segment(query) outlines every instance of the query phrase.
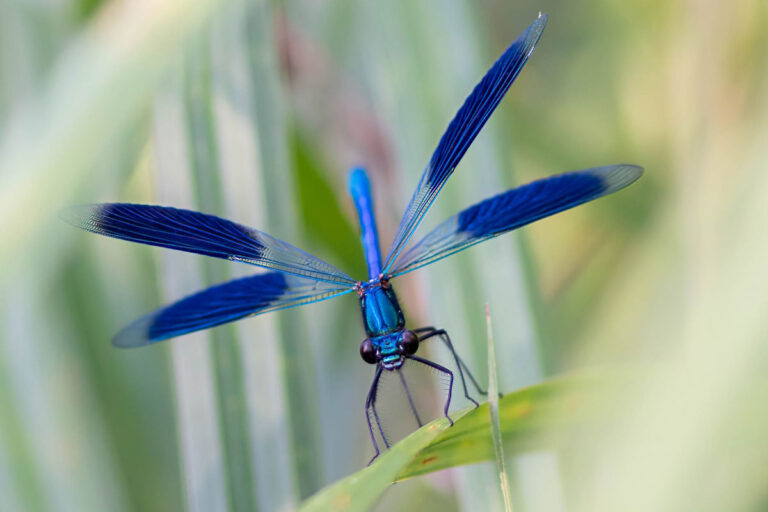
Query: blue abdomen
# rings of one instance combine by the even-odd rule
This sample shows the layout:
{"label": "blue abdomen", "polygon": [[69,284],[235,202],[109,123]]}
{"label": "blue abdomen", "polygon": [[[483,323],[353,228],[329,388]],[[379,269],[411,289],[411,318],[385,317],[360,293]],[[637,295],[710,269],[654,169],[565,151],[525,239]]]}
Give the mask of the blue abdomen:
{"label": "blue abdomen", "polygon": [[405,322],[404,317],[394,292],[391,288],[385,288],[381,286],[374,286],[365,290],[360,298],[364,325],[367,333],[369,337],[384,335],[404,328]]}
{"label": "blue abdomen", "polygon": [[361,231],[362,241],[369,272],[369,280],[377,279],[381,273],[381,260],[378,237],[373,208],[373,199],[370,188],[370,183],[366,174],[362,168],[356,168],[350,173],[349,182],[349,188],[357,210]]}

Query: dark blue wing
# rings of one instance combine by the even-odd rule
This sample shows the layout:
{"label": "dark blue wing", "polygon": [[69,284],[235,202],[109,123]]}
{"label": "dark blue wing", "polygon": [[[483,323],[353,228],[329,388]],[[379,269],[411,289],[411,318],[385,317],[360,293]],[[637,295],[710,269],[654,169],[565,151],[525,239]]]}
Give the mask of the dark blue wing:
{"label": "dark blue wing", "polygon": [[289,244],[257,230],[208,214],[169,207],[120,203],[111,203],[73,207],[64,211],[62,217],[68,222],[85,230],[120,239],[242,262],[341,285],[354,285],[355,281],[339,269]]}
{"label": "dark blue wing", "polygon": [[402,219],[384,264],[383,272],[387,273],[447,180],[485,123],[502,99],[533,51],[546,25],[547,15],[541,15],[512,44],[500,57],[473,90],[448,126],[422,176]]}
{"label": "dark blue wing", "polygon": [[253,276],[234,280],[204,290],[138,319],[118,333],[112,341],[115,346],[127,348],[142,346],[184,334],[216,326],[246,317],[326,299],[352,291],[353,287],[336,285],[293,276],[278,272],[270,272]]}
{"label": "dark blue wing", "polygon": [[642,174],[642,168],[634,165],[613,165],[566,173],[533,182],[492,197],[466,209],[445,221],[400,256],[390,274],[394,277],[441,259],[476,244],[543,218],[617,191],[636,181]]}

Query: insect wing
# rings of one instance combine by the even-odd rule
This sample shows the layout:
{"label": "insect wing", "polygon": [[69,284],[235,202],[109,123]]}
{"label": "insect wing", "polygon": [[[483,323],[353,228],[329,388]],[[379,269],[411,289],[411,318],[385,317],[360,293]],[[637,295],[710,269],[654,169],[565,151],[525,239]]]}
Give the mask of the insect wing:
{"label": "insect wing", "polygon": [[88,231],[115,238],[247,263],[300,276],[342,285],[354,285],[355,281],[339,269],[285,242],[260,231],[208,214],[169,207],[122,203],[77,206],[64,211],[62,217],[71,224]]}
{"label": "insect wing", "polygon": [[634,165],[614,165],[572,172],[541,179],[490,198],[474,205],[449,218],[401,255],[391,272],[392,277],[400,275],[441,259],[476,244],[543,218],[617,191],[636,181],[642,174],[642,168]]}
{"label": "insect wing", "polygon": [[383,272],[387,273],[420,222],[461,159],[522,69],[535,47],[546,25],[547,15],[541,15],[517,38],[495,63],[473,90],[448,126],[422,176],[402,219],[385,261]]}
{"label": "insect wing", "polygon": [[352,291],[352,287],[307,279],[278,272],[269,272],[263,274],[237,279],[214,286],[189,296],[161,309],[140,318],[120,331],[112,341],[115,346],[126,348],[146,345],[184,334],[220,325],[246,317],[286,308],[298,306],[331,298]]}

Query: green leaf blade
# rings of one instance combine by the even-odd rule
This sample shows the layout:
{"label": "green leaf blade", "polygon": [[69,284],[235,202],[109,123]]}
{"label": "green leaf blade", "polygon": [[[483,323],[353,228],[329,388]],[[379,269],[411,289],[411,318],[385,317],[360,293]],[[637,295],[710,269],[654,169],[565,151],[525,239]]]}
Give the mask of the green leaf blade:
{"label": "green leaf blade", "polygon": [[[373,464],[354,474],[349,476],[319,492],[305,502],[301,508],[301,512],[328,511],[358,511],[367,510],[390,484],[395,481],[399,472],[411,462],[413,455],[431,443],[436,438],[450,429],[450,424],[446,418],[440,418],[426,425],[404,439],[378,458]],[[463,410],[452,415],[456,424],[469,410]]]}
{"label": "green leaf blade", "polygon": [[[453,427],[443,418],[426,425],[395,445],[374,464],[322,490],[303,504],[301,511],[330,510],[356,511],[368,509],[391,483],[448,468],[490,460],[495,457],[490,425],[489,404],[485,403],[476,408],[471,408],[452,413],[455,423]],[[616,409],[610,399],[627,379],[598,372],[560,377],[504,395],[498,402],[500,432],[506,456],[542,449],[555,449],[573,441],[577,435],[593,435],[602,429],[606,420],[614,416]]]}
{"label": "green leaf blade", "polygon": [[488,365],[488,373],[489,377],[488,390],[489,417],[495,458],[496,458],[502,495],[506,512],[512,512],[513,508],[511,496],[511,492],[507,470],[505,466],[504,454],[499,415],[499,399],[498,382],[495,350],[490,312],[488,304],[485,305],[486,314]]}

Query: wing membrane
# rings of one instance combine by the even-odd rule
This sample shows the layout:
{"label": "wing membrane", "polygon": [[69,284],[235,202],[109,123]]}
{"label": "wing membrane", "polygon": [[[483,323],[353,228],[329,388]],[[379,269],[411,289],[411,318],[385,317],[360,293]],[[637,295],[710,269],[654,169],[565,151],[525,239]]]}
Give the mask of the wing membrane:
{"label": "wing membrane", "polygon": [[572,172],[546,178],[508,191],[480,202],[449,218],[414,245],[398,259],[391,273],[392,277],[406,273],[443,258],[481,242],[543,218],[617,191],[636,181],[642,174],[642,168],[634,165],[615,165]]}
{"label": "wing membrane", "polygon": [[246,317],[327,299],[352,291],[352,287],[339,285],[302,278],[278,272],[270,272],[253,276],[233,280],[204,290],[140,318],[120,331],[112,341],[115,346],[126,348],[142,346],[184,334],[216,326]]}
{"label": "wing membrane", "polygon": [[76,206],[67,210],[62,215],[67,222],[88,231],[120,239],[247,263],[292,274],[343,285],[353,285],[355,281],[339,269],[287,243],[260,231],[211,215],[193,211],[168,207],[122,203]]}
{"label": "wing membrane", "polygon": [[541,15],[512,44],[500,57],[473,90],[448,126],[422,176],[402,219],[382,270],[386,273],[392,265],[449,177],[489,117],[498,105],[533,51],[543,31],[547,21],[546,15]]}

